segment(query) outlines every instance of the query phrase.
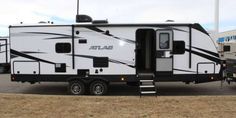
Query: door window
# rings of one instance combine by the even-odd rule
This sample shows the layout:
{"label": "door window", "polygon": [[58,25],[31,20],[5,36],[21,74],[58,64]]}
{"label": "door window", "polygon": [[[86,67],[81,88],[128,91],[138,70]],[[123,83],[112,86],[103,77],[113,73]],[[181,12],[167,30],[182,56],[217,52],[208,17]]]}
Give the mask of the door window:
{"label": "door window", "polygon": [[159,38],[159,45],[160,49],[169,49],[170,47],[169,43],[170,45],[170,37],[169,33],[160,33]]}

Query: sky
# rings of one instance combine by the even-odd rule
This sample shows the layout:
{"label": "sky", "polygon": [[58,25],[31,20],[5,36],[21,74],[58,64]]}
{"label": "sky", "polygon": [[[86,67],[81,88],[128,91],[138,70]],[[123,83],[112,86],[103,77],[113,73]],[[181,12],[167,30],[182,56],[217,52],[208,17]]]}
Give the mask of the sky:
{"label": "sky", "polygon": [[[157,23],[164,22],[167,20],[174,20],[175,22],[188,23],[199,23],[208,30],[213,30],[214,26],[214,0],[80,0],[80,14],[85,14],[89,15],[94,19],[100,20],[103,19],[108,19],[109,23]],[[14,0],[1,0],[0,9],[0,36],[8,36],[8,26],[18,24],[22,22],[25,24],[33,24],[37,23],[41,21],[52,21],[56,24],[71,24],[75,23],[75,18],[77,6],[77,0]],[[220,31],[226,31],[236,29],[236,15],[234,12],[236,4],[236,0],[220,0]]]}

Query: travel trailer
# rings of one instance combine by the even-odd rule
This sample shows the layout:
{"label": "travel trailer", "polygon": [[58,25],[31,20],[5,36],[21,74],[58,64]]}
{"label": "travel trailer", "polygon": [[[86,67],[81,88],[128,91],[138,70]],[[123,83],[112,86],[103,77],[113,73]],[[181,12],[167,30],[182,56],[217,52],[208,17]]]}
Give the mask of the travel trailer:
{"label": "travel trailer", "polygon": [[[32,83],[39,82],[69,82],[69,90],[71,94],[78,95],[84,94],[87,89],[94,95],[102,95],[106,93],[110,82],[126,82],[129,84],[140,83],[140,94],[145,94],[156,93],[156,87],[155,82],[170,82],[181,81],[187,83],[193,82],[197,83],[201,83],[221,80],[222,74],[222,64],[214,42],[206,31],[198,24],[181,24],[173,23],[169,24],[165,23],[161,24],[110,24],[102,21],[94,22],[81,24],[81,23],[66,25],[43,24],[31,25],[20,25],[10,26],[11,60],[11,80],[18,82],[28,82]],[[85,15],[79,19],[89,20]],[[152,90],[145,91],[145,88],[151,88]]]}
{"label": "travel trailer", "polygon": [[0,37],[0,75],[1,73],[5,73],[9,72],[10,68],[10,53],[9,48],[10,50],[9,42],[9,38],[7,37]]}
{"label": "travel trailer", "polygon": [[225,64],[226,68],[225,70],[224,68],[224,77],[228,83],[232,82],[236,82],[236,42],[226,42],[222,43],[219,43],[219,52],[221,59],[221,60],[225,61],[226,65]]}

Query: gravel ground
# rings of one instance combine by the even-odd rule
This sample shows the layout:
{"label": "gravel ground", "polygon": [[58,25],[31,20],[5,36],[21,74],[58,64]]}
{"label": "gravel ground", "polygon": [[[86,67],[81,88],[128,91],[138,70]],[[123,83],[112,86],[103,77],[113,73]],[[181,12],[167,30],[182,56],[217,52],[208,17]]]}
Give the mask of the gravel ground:
{"label": "gravel ground", "polygon": [[212,118],[210,117],[219,118],[231,118],[235,117],[236,113],[236,97],[230,96],[194,96],[171,96],[149,97],[144,97],[140,98],[135,96],[104,96],[100,97],[92,96],[67,96],[35,95],[26,95],[4,94],[0,94],[0,116],[4,118],[6,117],[37,118],[62,118],[66,117],[85,118],[95,118],[99,117],[108,118],[114,117],[119,118],[129,118],[133,117],[142,118],[155,118],[159,117],[164,118]]}
{"label": "gravel ground", "polygon": [[28,83],[18,83],[10,81],[10,75],[6,74],[4,75],[0,75],[0,117],[12,117],[29,118],[33,117],[38,118],[49,118],[53,117],[57,118],[72,117],[105,117],[103,118],[118,117],[126,118],[134,117],[147,118],[151,117],[183,118],[209,118],[213,117],[218,118],[224,117],[225,118],[233,118],[236,114],[236,84],[228,85],[224,83],[221,89],[221,82],[215,82],[195,85],[195,84],[186,85],[186,84],[177,82],[173,83],[157,83],[158,87],[158,96],[144,96],[139,99],[137,87],[132,87],[121,84],[112,84],[109,88],[108,95],[99,97],[93,96],[71,96],[67,94],[67,83],[44,83],[32,85]]}

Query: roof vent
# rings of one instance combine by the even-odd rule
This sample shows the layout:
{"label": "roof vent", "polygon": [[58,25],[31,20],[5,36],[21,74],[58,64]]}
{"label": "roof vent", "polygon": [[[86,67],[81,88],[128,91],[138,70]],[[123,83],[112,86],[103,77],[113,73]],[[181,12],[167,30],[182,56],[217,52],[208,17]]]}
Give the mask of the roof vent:
{"label": "roof vent", "polygon": [[176,22],[173,20],[166,20],[166,22]]}
{"label": "roof vent", "polygon": [[87,15],[76,15],[76,21],[77,23],[84,22],[92,22],[93,21],[91,17]]}
{"label": "roof vent", "polygon": [[43,21],[41,21],[37,23],[41,24],[46,24],[48,22]]}

